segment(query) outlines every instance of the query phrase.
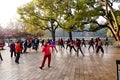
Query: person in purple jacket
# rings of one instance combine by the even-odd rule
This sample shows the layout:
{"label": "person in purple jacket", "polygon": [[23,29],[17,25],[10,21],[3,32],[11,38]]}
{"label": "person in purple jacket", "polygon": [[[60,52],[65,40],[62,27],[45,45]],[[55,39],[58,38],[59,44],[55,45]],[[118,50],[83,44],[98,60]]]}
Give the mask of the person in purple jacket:
{"label": "person in purple jacket", "polygon": [[58,51],[56,47],[56,41],[54,40],[53,39],[51,43],[52,47],[52,50],[53,52],[55,48],[56,52],[58,52]]}
{"label": "person in purple jacket", "polygon": [[16,58],[15,46],[15,43],[12,41],[10,45],[10,48],[11,58],[13,57],[13,53]]}

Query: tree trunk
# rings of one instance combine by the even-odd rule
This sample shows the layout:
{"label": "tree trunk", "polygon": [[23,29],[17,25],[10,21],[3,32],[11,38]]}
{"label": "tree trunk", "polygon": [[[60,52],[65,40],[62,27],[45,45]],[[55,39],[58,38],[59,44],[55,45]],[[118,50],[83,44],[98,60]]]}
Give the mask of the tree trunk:
{"label": "tree trunk", "polygon": [[72,32],[69,32],[69,39],[72,40]]}
{"label": "tree trunk", "polygon": [[120,46],[120,35],[118,34],[115,35],[117,40],[118,46]]}
{"label": "tree trunk", "polygon": [[114,37],[117,42],[118,46],[120,46],[120,36],[119,31],[117,32],[113,31],[113,29],[109,28],[111,31]]}
{"label": "tree trunk", "polygon": [[[105,8],[105,13],[108,24],[109,27],[114,37],[118,43],[118,46],[120,46],[120,32],[119,34],[120,29],[120,25],[119,25],[116,17],[114,13],[114,11],[111,4],[107,1],[109,0],[105,0],[101,2],[103,3],[102,4],[105,6],[106,10]],[[111,17],[109,17],[108,13],[111,14]],[[111,19],[112,17],[112,21]]]}
{"label": "tree trunk", "polygon": [[55,40],[55,31],[53,31],[51,32],[52,36],[52,39]]}
{"label": "tree trunk", "polygon": [[109,24],[109,28],[111,31],[114,37],[118,44],[119,47],[120,45],[120,37],[119,30],[116,30],[116,31],[113,29],[111,29],[115,26],[110,27],[112,26]]}

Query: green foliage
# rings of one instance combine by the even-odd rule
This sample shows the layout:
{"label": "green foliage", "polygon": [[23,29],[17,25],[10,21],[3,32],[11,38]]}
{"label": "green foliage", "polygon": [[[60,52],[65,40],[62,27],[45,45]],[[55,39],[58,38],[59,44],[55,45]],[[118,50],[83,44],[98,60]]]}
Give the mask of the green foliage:
{"label": "green foliage", "polygon": [[120,24],[120,10],[118,10],[114,12],[117,19],[119,26]]}
{"label": "green foliage", "polygon": [[[87,24],[91,24],[90,25],[89,31],[94,31],[92,32],[99,30],[103,28],[108,27],[107,24],[103,25],[98,24],[96,20],[99,16],[106,16],[105,14],[105,10],[103,10],[103,5],[95,2],[97,0],[48,0],[33,0],[33,1],[29,3],[18,8],[17,12],[20,14],[22,20],[26,23],[32,24],[31,29],[33,25],[35,28],[36,26],[40,28],[45,30],[49,30],[51,32],[55,32],[56,28],[60,27],[64,29],[65,31],[70,32],[74,31],[75,30],[79,30],[81,31],[85,29],[85,25]],[[119,23],[120,23],[120,17],[119,13],[120,11],[115,11],[115,16],[116,16]],[[112,17],[111,13],[108,13],[108,19],[109,17],[110,21],[113,21],[113,17]],[[114,21],[113,24],[114,26]]]}
{"label": "green foliage", "polygon": [[40,29],[41,28],[37,26],[39,25],[35,24],[40,22],[36,16],[34,10],[34,6],[33,2],[29,2],[31,3],[28,3],[22,6],[17,9],[17,13],[19,14],[21,19],[26,25],[25,28],[26,26],[26,31],[31,34],[34,35],[42,35],[45,33]]}
{"label": "green foliage", "polygon": [[107,35],[108,37],[112,37],[113,35],[109,29],[107,31]]}
{"label": "green foliage", "polygon": [[32,35],[37,36],[42,36],[46,33],[44,31],[39,28],[39,26],[34,26],[30,24],[25,24],[27,25],[26,28],[26,32]]}

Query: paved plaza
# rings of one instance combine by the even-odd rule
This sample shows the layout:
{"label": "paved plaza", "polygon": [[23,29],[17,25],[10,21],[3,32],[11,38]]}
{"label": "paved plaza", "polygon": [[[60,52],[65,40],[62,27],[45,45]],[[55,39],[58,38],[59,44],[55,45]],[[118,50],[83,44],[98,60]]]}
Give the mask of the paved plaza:
{"label": "paved plaza", "polygon": [[28,50],[29,53],[21,54],[20,60],[20,64],[16,64],[15,61],[14,63],[15,57],[11,58],[10,56],[9,47],[7,47],[6,45],[5,50],[1,50],[3,61],[0,61],[0,80],[116,80],[116,59],[120,59],[120,50],[119,48],[107,47],[109,48],[104,47],[105,53],[103,54],[100,52],[99,54],[95,54],[92,50],[88,51],[88,46],[83,48],[82,48],[85,55],[84,57],[82,56],[80,52],[78,58],[76,54],[73,50],[71,54],[69,51],[69,49],[67,50],[63,48],[64,49],[62,49],[57,46],[58,52],[53,52],[52,55],[51,68],[48,68],[47,65],[47,60],[45,66],[42,71],[39,67],[41,63],[43,58],[43,54],[41,51],[40,47],[39,46],[39,51],[37,52],[33,50]]}

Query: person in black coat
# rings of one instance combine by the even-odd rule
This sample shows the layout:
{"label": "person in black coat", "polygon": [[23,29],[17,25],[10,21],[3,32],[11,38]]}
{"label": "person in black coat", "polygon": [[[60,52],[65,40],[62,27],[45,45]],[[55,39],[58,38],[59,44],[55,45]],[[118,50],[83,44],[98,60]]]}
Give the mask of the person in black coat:
{"label": "person in black coat", "polygon": [[23,46],[24,46],[23,54],[24,53],[26,53],[28,45],[28,43],[27,38],[24,42]]}

